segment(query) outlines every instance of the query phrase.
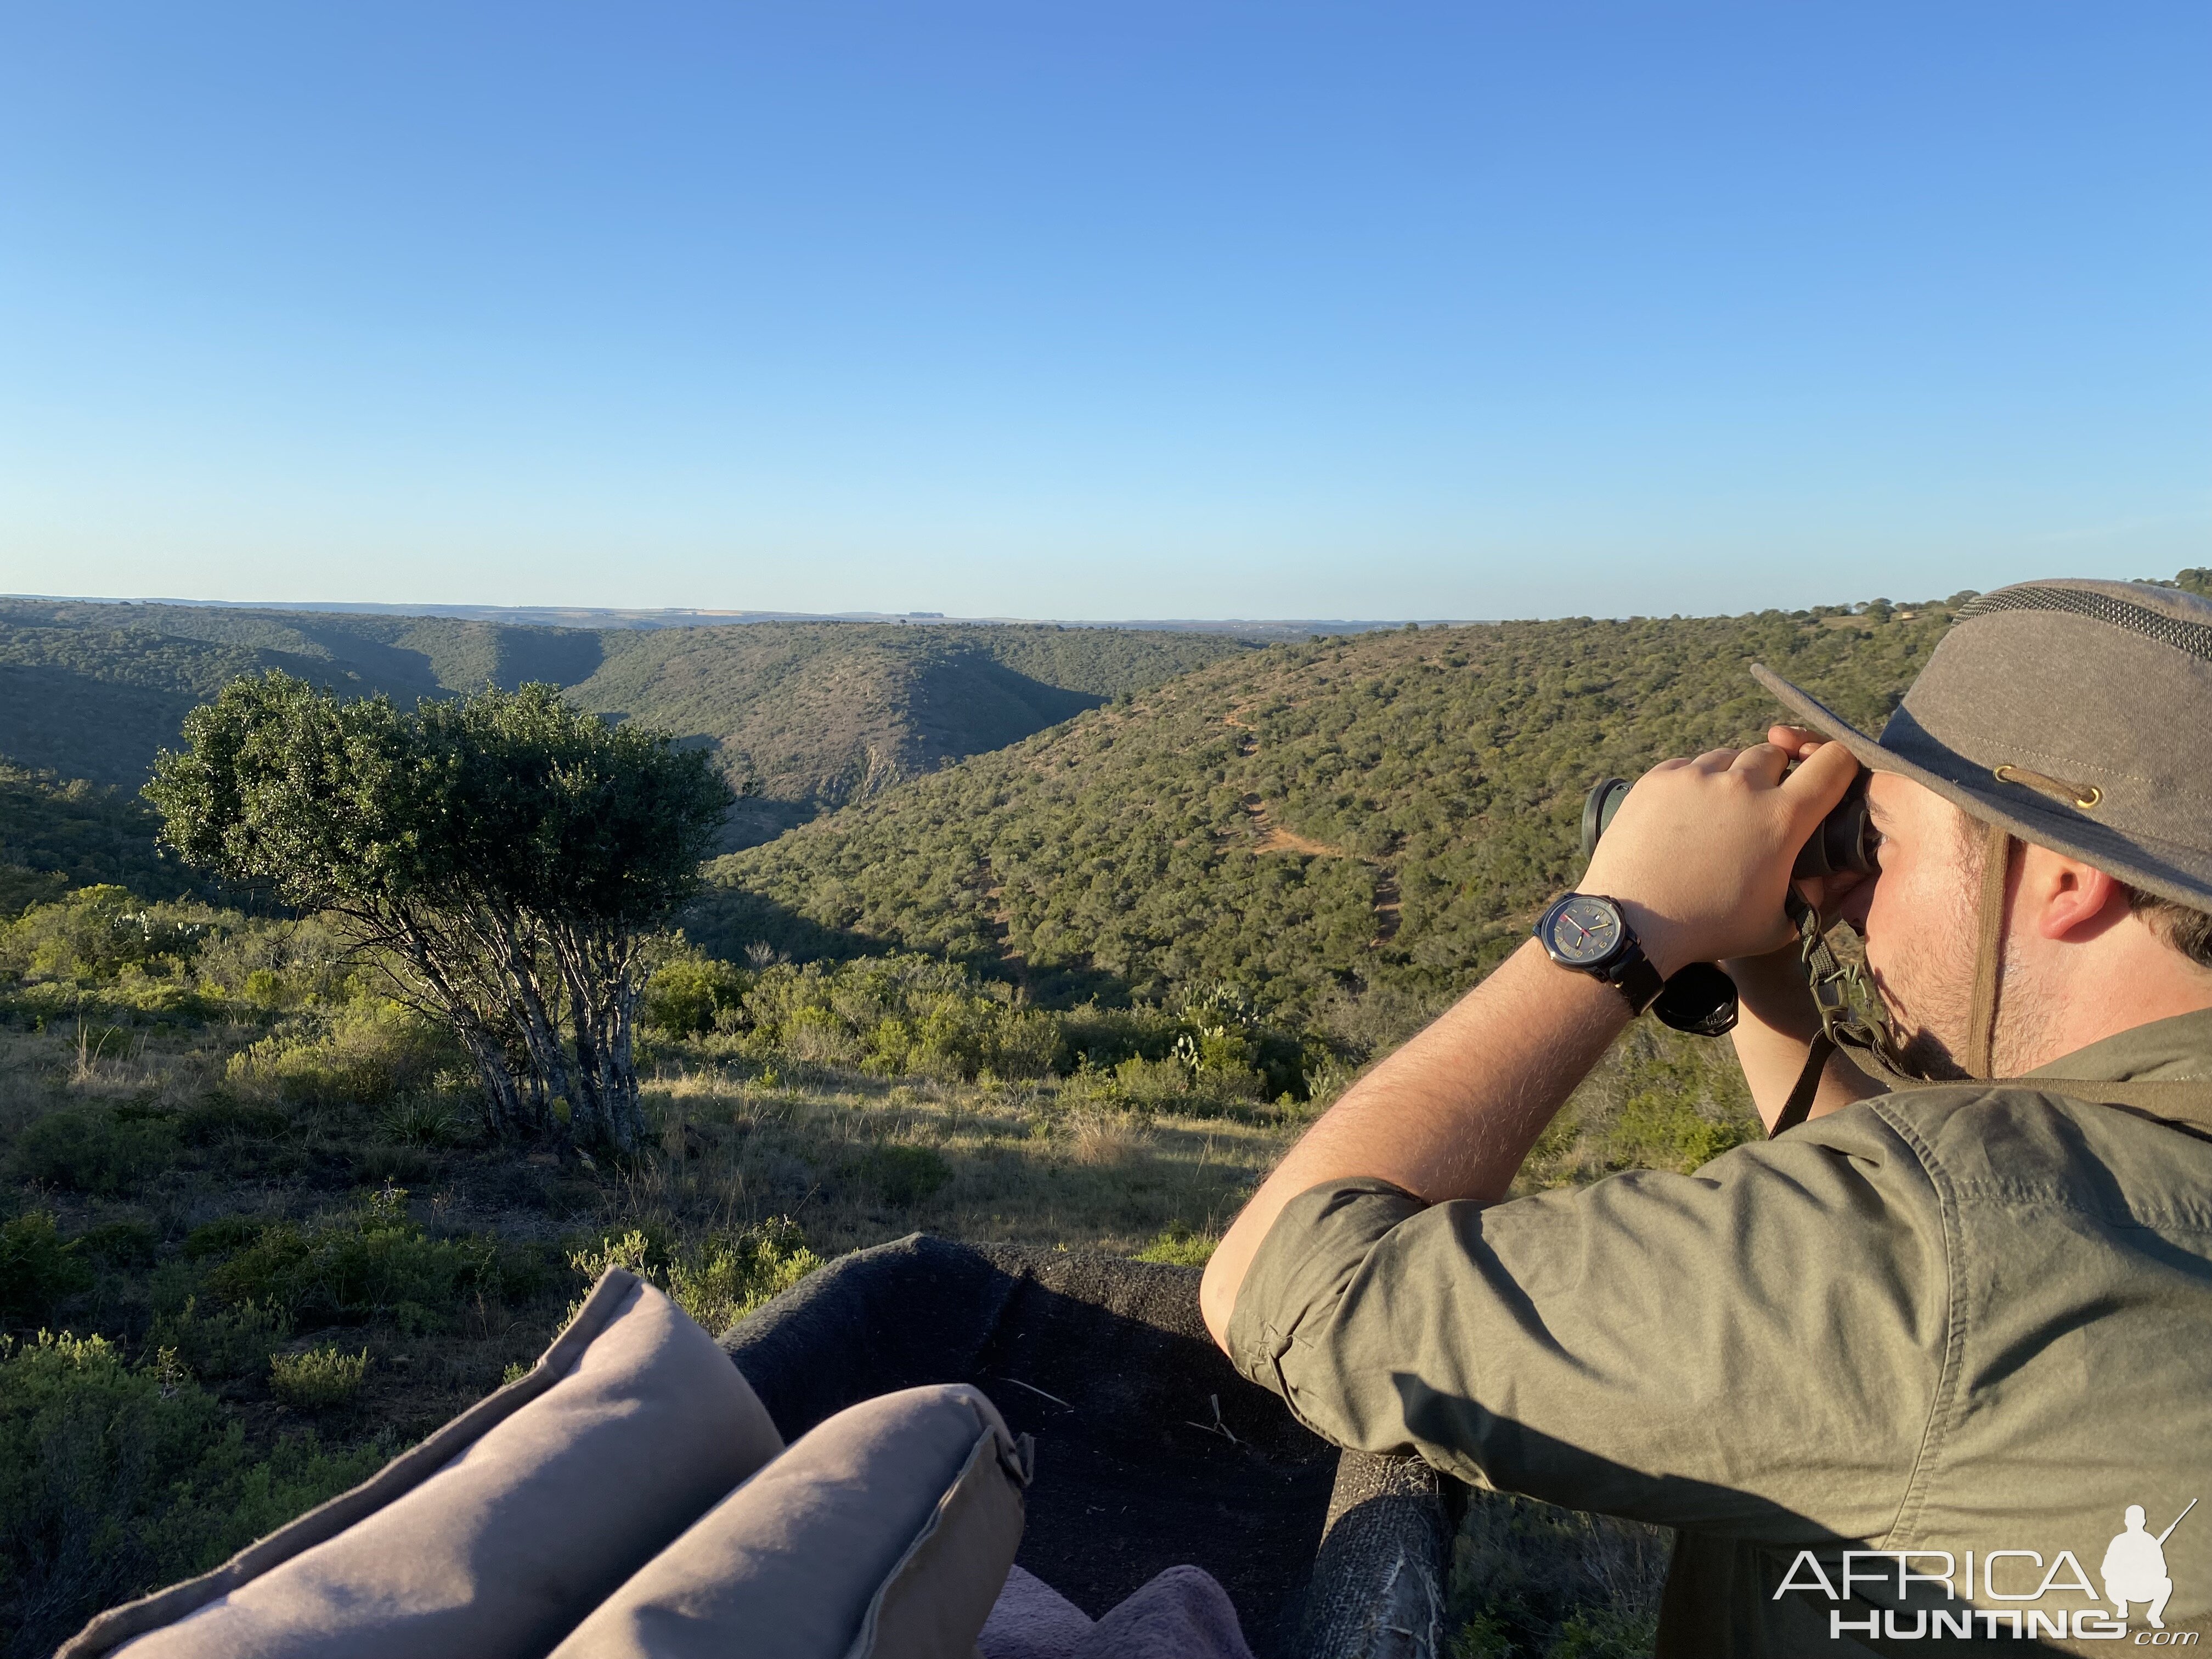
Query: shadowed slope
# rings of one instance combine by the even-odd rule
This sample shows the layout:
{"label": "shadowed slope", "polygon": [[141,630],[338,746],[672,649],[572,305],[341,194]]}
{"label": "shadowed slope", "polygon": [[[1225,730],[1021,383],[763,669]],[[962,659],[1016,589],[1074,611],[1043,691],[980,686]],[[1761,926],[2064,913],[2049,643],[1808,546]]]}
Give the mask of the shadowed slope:
{"label": "shadowed slope", "polygon": [[1583,791],[1607,771],[1632,776],[1662,756],[1756,738],[1778,712],[1745,671],[1762,659],[1860,718],[1877,722],[1948,624],[1942,608],[1890,612],[1870,615],[1508,623],[1345,637],[1246,653],[946,772],[709,866],[723,894],[702,904],[694,934],[714,940],[760,924],[762,898],[807,926],[992,964],[1018,954],[1026,981],[1043,993],[1104,973],[1143,995],[1226,978],[1265,999],[1311,1005],[1335,987],[1395,985],[1425,995],[1465,984],[1518,941],[1538,903],[1571,876]]}

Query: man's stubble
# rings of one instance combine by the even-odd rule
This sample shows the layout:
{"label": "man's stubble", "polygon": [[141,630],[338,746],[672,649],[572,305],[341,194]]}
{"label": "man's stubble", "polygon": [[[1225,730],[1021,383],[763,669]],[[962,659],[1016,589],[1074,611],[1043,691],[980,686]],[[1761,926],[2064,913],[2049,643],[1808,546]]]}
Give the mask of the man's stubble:
{"label": "man's stubble", "polygon": [[[1987,844],[1979,824],[1962,812],[1957,814],[1955,874],[1917,915],[1916,929],[1896,942],[1874,977],[1899,1038],[1897,1056],[1909,1073],[1929,1079],[1966,1079],[1971,1075],[1959,1059],[1969,1048],[1979,921],[1979,899]],[[2012,1075],[2014,1058],[2041,1052],[2054,1012],[2045,989],[2008,957],[2002,965],[1992,1065],[1996,1076]]]}

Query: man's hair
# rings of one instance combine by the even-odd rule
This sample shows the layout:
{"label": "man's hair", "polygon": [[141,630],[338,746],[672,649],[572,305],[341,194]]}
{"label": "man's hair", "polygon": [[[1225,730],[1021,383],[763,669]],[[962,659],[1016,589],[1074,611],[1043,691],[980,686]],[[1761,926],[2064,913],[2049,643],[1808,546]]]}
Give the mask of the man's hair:
{"label": "man's hair", "polygon": [[2130,886],[2128,890],[2131,913],[2142,919],[2154,934],[2191,962],[2202,967],[2212,968],[2212,915]]}

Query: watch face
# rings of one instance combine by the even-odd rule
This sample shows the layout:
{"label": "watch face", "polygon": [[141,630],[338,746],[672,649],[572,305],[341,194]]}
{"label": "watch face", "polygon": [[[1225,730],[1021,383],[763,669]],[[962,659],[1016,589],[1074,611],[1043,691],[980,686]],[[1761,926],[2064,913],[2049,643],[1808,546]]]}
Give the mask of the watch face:
{"label": "watch face", "polygon": [[1623,935],[1623,923],[1616,907],[1601,898],[1574,894],[1563,902],[1554,915],[1548,940],[1556,957],[1572,966],[1599,963],[1620,947]]}

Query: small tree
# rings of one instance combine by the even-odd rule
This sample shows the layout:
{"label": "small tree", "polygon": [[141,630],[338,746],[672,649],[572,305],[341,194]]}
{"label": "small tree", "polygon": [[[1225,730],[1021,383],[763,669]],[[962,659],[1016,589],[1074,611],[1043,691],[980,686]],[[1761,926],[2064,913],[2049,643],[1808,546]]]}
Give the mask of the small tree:
{"label": "small tree", "polygon": [[279,672],[237,681],[185,720],[185,750],[161,754],[145,793],[164,815],[163,839],[185,857],[229,880],[262,884],[286,902],[337,918],[359,947],[375,947],[408,1001],[448,1023],[477,1062],[492,1129],[505,1137],[557,1137],[562,1101],[569,1134],[581,1143],[629,1149],[642,1127],[631,1044],[642,951],[651,935],[696,887],[697,867],[732,798],[701,750],[677,750],[665,734],[607,724],[569,708],[548,684],[483,693],[403,713],[382,697],[345,702]]}

